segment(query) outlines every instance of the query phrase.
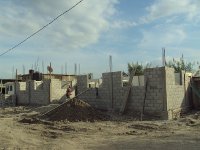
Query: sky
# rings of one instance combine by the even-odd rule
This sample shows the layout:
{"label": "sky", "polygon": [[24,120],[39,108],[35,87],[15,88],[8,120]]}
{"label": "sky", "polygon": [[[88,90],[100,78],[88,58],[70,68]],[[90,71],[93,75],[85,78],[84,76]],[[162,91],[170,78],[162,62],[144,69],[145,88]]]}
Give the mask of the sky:
{"label": "sky", "polygon": [[[198,0],[85,0],[70,11],[62,16],[46,28],[16,48],[4,55],[0,56],[0,78],[14,78],[15,70],[17,69],[18,74],[28,73],[28,69],[35,69],[41,72],[47,73],[47,66],[51,63],[53,69],[53,73],[61,73],[74,74],[75,63],[77,66],[77,73],[84,74],[89,73],[93,73],[95,78],[99,78],[103,72],[109,72],[109,56],[112,55],[112,65],[113,71],[123,71],[127,72],[127,64],[132,62],[134,63],[138,62],[144,64],[150,63],[156,66],[161,65],[162,51],[165,47],[167,60],[176,59],[180,58],[183,54],[185,60],[189,62],[199,61],[200,55],[200,35],[200,1]],[[57,16],[71,7],[80,0],[1,0],[0,1],[0,55],[23,40],[51,21]]]}

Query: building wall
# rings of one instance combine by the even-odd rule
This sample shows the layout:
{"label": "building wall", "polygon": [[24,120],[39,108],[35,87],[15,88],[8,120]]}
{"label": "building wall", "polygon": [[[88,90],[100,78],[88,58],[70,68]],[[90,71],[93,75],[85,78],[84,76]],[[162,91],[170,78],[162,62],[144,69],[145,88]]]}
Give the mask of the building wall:
{"label": "building wall", "polygon": [[[144,109],[144,113],[148,114],[152,114],[156,116],[160,116],[165,119],[172,118],[176,115],[176,111],[180,112],[181,110],[190,106],[189,98],[190,92],[188,85],[190,78],[184,74],[184,71],[180,75],[180,83],[177,82],[177,74],[174,73],[174,69],[165,67],[161,67],[157,68],[152,68],[146,69],[144,75],[143,79],[142,84],[135,84],[139,86],[132,85],[131,88],[127,103],[126,110],[131,111],[140,112]],[[119,72],[105,73],[102,74],[102,82],[98,88],[89,88],[89,85],[93,79],[89,79],[89,75],[81,75],[77,77],[77,92],[79,98],[98,108],[102,109],[119,111],[122,107],[128,92],[129,86],[123,86],[122,79],[123,81],[122,72],[118,71]],[[52,102],[66,99],[65,94],[66,90],[59,79],[50,79],[52,80],[36,81],[20,82],[16,83],[16,92],[17,100],[18,104],[39,104],[43,105],[48,104]]]}
{"label": "building wall", "polygon": [[[25,105],[30,104],[42,105],[46,105],[50,103],[58,101],[62,101],[66,100],[66,86],[62,86],[62,81],[61,81],[58,79],[52,79],[50,80],[36,81],[18,82],[16,84],[16,92],[17,104],[21,104]],[[73,90],[71,97],[74,97],[75,95],[75,90]]]}
{"label": "building wall", "polygon": [[142,75],[140,76],[134,76],[132,84],[134,86],[144,86],[145,82],[144,84],[144,76]]}
{"label": "building wall", "polygon": [[21,104],[25,105],[30,103],[29,100],[29,92],[28,88],[29,90],[29,86],[28,82],[16,82],[16,102],[17,104]]}
{"label": "building wall", "polygon": [[195,77],[192,78],[192,89],[193,93],[192,91],[192,97],[193,101],[192,102],[193,108],[198,109],[200,109],[200,77],[195,76]]}
{"label": "building wall", "polygon": [[[50,94],[51,92],[50,97],[50,102],[53,102],[61,100],[62,101],[66,100],[66,88],[67,88],[66,86],[62,86],[62,82],[58,79],[51,79],[51,83],[50,92],[51,90]],[[75,92],[73,90],[72,95],[73,98]]]}
{"label": "building wall", "polygon": [[172,68],[165,68],[166,74],[166,83],[167,105],[168,116],[169,118],[173,118],[180,115],[181,110],[185,110],[189,108],[187,107],[190,107],[190,96],[191,92],[189,86],[190,81],[190,77],[186,74],[183,72],[181,72],[179,76],[180,78],[180,82],[178,83],[176,79],[177,74],[174,74],[174,69]]}
{"label": "building wall", "polygon": [[2,94],[0,94],[0,107],[1,107],[15,106],[16,104],[16,96],[15,98],[16,95]]}
{"label": "building wall", "polygon": [[25,105],[29,104],[44,105],[48,104],[49,102],[49,94],[50,80],[38,81],[33,80],[35,81],[20,82],[16,83],[16,92],[17,104],[21,104]]}
{"label": "building wall", "polygon": [[[181,80],[182,85],[177,85],[175,76],[174,69],[165,67],[161,67],[157,68],[153,68],[147,69],[146,68],[144,76],[144,84],[141,86],[132,86],[129,97],[127,103],[127,110],[136,111],[142,112],[143,106],[145,113],[154,114],[152,115],[160,116],[165,119],[174,117],[168,112],[177,109],[181,109],[189,106],[188,89],[188,84],[190,80],[186,75],[184,78],[184,73],[181,74]],[[122,85],[122,72],[115,72],[111,73],[102,73],[102,82],[101,86],[97,89],[93,88],[78,97],[98,108],[105,109],[113,109],[119,111],[125,99],[128,89],[128,87]],[[77,80],[78,92],[80,93],[88,88],[88,79],[87,75],[77,76]],[[147,83],[147,89],[146,85]]]}
{"label": "building wall", "polygon": [[[99,108],[104,109],[116,108],[119,107],[120,104],[119,104],[122,98],[122,73],[120,72],[115,72],[111,73],[103,73],[102,76],[102,84],[98,87],[100,88],[92,88],[85,93],[79,96],[79,98],[84,100],[92,105],[93,105]],[[89,80],[87,75],[80,75],[82,76],[78,76],[77,80],[78,94],[79,94],[88,89],[88,86]]]}

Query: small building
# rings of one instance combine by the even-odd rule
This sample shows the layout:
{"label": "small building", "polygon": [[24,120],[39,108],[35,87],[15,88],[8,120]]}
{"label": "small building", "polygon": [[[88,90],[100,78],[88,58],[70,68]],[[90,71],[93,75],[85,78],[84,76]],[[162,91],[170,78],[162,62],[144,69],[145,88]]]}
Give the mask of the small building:
{"label": "small building", "polygon": [[15,82],[8,82],[6,83],[5,84],[5,94],[12,95],[16,94],[15,93]]}
{"label": "small building", "polygon": [[14,83],[16,81],[20,81],[22,80],[10,79],[0,79],[0,93],[5,94],[6,94],[6,88],[5,84],[9,82],[13,82]]}
{"label": "small building", "polygon": [[33,70],[29,70],[29,74],[18,75],[18,79],[19,79],[24,82],[27,81],[32,80],[41,81],[47,79],[58,79],[62,81],[72,81],[76,80],[76,75],[72,75],[60,74],[44,74],[37,71],[36,72]]}

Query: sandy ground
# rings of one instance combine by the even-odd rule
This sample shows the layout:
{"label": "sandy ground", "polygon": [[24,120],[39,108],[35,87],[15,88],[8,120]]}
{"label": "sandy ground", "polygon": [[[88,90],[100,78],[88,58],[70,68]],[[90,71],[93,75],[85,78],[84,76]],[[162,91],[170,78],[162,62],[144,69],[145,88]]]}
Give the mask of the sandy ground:
{"label": "sandy ground", "polygon": [[66,121],[54,122],[45,121],[28,123],[18,122],[24,118],[31,117],[36,115],[39,113],[47,111],[51,107],[56,107],[53,105],[44,107],[24,107],[0,108],[0,149],[32,149],[30,150],[39,149],[46,150],[57,149],[71,150],[75,149],[80,150],[84,149],[101,150],[120,150],[124,149],[157,150],[163,149],[164,150],[200,150],[200,111],[193,112],[177,120],[167,121],[138,121],[130,117],[117,117],[116,115],[112,121],[79,122],[70,122]]}

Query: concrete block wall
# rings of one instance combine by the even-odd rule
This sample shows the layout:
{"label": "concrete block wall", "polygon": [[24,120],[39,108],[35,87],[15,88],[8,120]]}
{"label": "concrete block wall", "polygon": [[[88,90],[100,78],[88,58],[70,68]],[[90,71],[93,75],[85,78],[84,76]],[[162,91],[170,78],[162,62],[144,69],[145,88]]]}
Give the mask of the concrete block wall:
{"label": "concrete block wall", "polygon": [[164,67],[161,67],[157,68],[150,68],[145,70],[145,81],[147,81],[147,87],[145,105],[145,109],[147,112],[160,113],[164,111],[166,111],[166,102],[165,83],[165,69]]}
{"label": "concrete block wall", "polygon": [[[58,101],[62,101],[66,100],[66,87],[64,88],[62,88],[62,81],[61,81],[58,79],[48,79],[50,80],[36,81],[18,82],[16,84],[16,90],[17,100],[17,104],[21,104],[25,105],[30,104],[42,105],[46,105],[50,103]],[[75,95],[75,90],[73,90],[71,97],[74,97]]]}
{"label": "concrete block wall", "polygon": [[32,81],[29,81],[30,88],[29,97],[30,104],[42,105],[46,105],[49,104],[49,94],[50,96],[49,88],[50,80],[39,81],[35,81],[36,80]]}
{"label": "concrete block wall", "polygon": [[29,104],[29,91],[26,89],[29,89],[29,84],[26,83],[28,82],[16,82],[15,87],[16,85],[16,102],[17,104],[21,104],[24,105]]}
{"label": "concrete block wall", "polygon": [[[66,90],[67,90],[66,88],[62,88],[62,82],[58,79],[51,79],[50,94],[50,102],[59,101],[59,100],[63,101],[66,100]],[[75,93],[73,90],[72,96],[74,96],[74,92]]]}
{"label": "concrete block wall", "polygon": [[80,75],[79,77],[78,75],[77,82],[77,86],[78,94],[79,94],[84,91],[88,88],[88,75]]}
{"label": "concrete block wall", "polygon": [[166,74],[166,95],[168,118],[174,118],[180,115],[180,112],[183,110],[187,110],[190,106],[190,96],[189,98],[190,92],[191,92],[189,88],[190,78],[188,75],[183,72],[182,71],[180,75],[181,77],[181,81],[179,85],[178,85],[176,81],[175,82],[176,77],[174,73],[174,69],[172,68],[165,68]]}
{"label": "concrete block wall", "polygon": [[132,84],[134,86],[144,86],[145,82],[144,84],[144,75],[139,75],[141,76],[134,76]]}
{"label": "concrete block wall", "polygon": [[34,81],[20,82],[16,83],[16,94],[17,104],[27,105],[28,104],[44,105],[49,104],[49,88],[50,82],[49,80],[45,80],[43,81]]}
{"label": "concrete block wall", "polygon": [[[128,89],[128,87],[123,87],[122,84],[122,72],[114,72],[110,73],[103,73],[102,75],[102,79],[103,81],[101,86],[98,90],[98,95],[99,96],[95,97],[95,90],[91,90],[85,94],[81,95],[80,98],[81,98],[87,102],[98,107],[98,105],[101,101],[106,107],[107,108],[116,110],[120,110],[121,107],[125,96],[125,94]],[[146,81],[148,77],[148,83],[147,94],[145,102],[145,110],[148,112],[162,112],[164,109],[164,97],[163,95],[165,90],[164,85],[164,79],[163,75],[165,70],[163,69],[165,68],[155,68],[153,69],[147,69],[145,72],[145,81]],[[143,107],[144,99],[145,87],[143,86],[134,86],[131,88],[131,92],[128,100],[127,109],[130,110],[141,111]],[[77,80],[78,86],[78,90],[81,89],[86,88],[87,83],[85,82],[86,76],[79,76]],[[84,85],[84,87],[80,86]]]}
{"label": "concrete block wall", "polygon": [[200,93],[199,90],[200,92],[200,77],[193,77],[192,80],[192,88],[193,86],[192,91],[193,91],[192,96],[192,102],[191,102],[194,109],[198,109],[196,110],[200,109],[200,98],[199,94],[196,93]]}
{"label": "concrete block wall", "polygon": [[[164,119],[169,119],[171,118],[170,114],[171,110],[179,108],[181,109],[189,104],[189,98],[187,98],[188,85],[190,81],[189,77],[185,76],[182,71],[182,76],[184,77],[180,83],[185,83],[181,85],[177,85],[177,82],[175,82],[175,76],[174,69],[165,67],[159,67],[157,68],[150,68],[145,70],[144,77],[144,84],[147,80],[147,90],[145,90],[145,86],[132,86],[129,98],[127,104],[127,109],[134,111],[141,111],[144,104],[144,109],[145,113],[149,113],[157,116],[161,116]],[[114,72],[112,73],[102,73],[102,85],[98,89],[98,96],[96,96],[96,90],[92,89],[78,97],[81,98],[90,104],[99,108],[104,108],[109,109],[120,110],[126,93],[129,87],[122,87],[122,72]],[[88,80],[86,75],[84,76],[78,76],[77,82],[78,88],[79,93],[84,90],[88,88]],[[146,98],[144,103],[144,101],[145,91],[146,93]]]}
{"label": "concrete block wall", "polygon": [[15,94],[11,95],[7,94],[1,94],[0,97],[0,107],[1,107],[15,106],[16,104],[16,95]]}
{"label": "concrete block wall", "polygon": [[[145,87],[143,86],[133,86],[131,89],[130,96],[128,100],[128,102],[127,109],[131,111],[141,112],[143,108],[144,98],[145,91]],[[149,107],[149,104],[148,105]]]}
{"label": "concrete block wall", "polygon": [[[113,72],[111,73],[103,73],[102,76],[102,84],[98,87],[100,88],[93,88],[89,90],[85,93],[79,96],[78,98],[82,99],[92,105],[99,108],[104,109],[118,108],[121,104],[120,102],[122,98],[122,73],[120,72]],[[89,82],[87,75],[82,75],[77,77],[77,81],[78,93],[80,93],[88,89],[88,80]],[[98,92],[98,96],[97,94]]]}
{"label": "concrete block wall", "polygon": [[[130,94],[128,101],[128,104],[127,109],[131,111],[140,112],[142,112],[144,106],[144,113],[152,114],[154,115],[163,117],[166,109],[165,95],[165,76],[164,78],[165,73],[165,69],[162,67],[160,68],[154,68],[146,69],[144,75],[144,86],[132,86]],[[146,86],[146,80],[147,82],[147,89]],[[145,96],[145,92],[146,94],[146,99]]]}

